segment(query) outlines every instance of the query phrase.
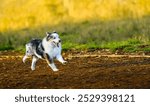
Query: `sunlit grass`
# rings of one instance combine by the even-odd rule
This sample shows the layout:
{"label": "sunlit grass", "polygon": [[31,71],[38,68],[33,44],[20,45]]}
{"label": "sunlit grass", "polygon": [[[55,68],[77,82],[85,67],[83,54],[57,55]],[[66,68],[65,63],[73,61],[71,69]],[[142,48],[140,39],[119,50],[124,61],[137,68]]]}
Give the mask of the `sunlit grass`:
{"label": "sunlit grass", "polygon": [[81,22],[84,20],[89,20],[93,19],[109,21],[108,20],[124,19],[127,18],[140,18],[144,16],[150,15],[150,4],[149,0],[1,0],[0,7],[1,12],[0,15],[0,31],[16,30],[25,28],[38,27],[42,25],[51,25],[58,24],[63,21],[70,22]]}
{"label": "sunlit grass", "polygon": [[[98,49],[107,48],[113,50],[121,49],[126,48],[125,51],[132,50],[135,45],[145,45],[150,44],[150,32],[149,30],[150,26],[150,22],[149,17],[144,17],[140,19],[129,19],[113,21],[106,21],[108,22],[102,21],[86,21],[79,23],[61,23],[58,25],[51,26],[47,26],[47,25],[35,28],[27,28],[19,30],[13,31],[9,31],[1,33],[0,47],[1,46],[5,45],[15,48],[13,49],[22,50],[25,46],[25,44],[34,38],[39,38],[41,39],[46,36],[45,32],[50,31],[50,32],[54,31],[54,30],[58,32],[62,41],[62,46],[63,50],[74,49]],[[129,46],[133,45],[132,46],[132,47]]]}

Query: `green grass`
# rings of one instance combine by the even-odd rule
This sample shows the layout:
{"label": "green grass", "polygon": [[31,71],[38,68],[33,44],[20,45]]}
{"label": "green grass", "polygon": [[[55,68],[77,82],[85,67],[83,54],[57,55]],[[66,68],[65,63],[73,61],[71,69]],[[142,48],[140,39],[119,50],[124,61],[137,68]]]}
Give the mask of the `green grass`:
{"label": "green grass", "polygon": [[[103,21],[93,20],[89,21],[85,21],[77,23],[71,23],[63,22],[53,26],[49,25],[46,25],[35,28],[26,28],[18,30],[11,30],[4,32],[0,32],[0,42],[2,50],[14,49],[19,51],[24,51],[24,47],[26,43],[30,41],[33,38],[42,38],[47,35],[44,33],[47,31],[53,32],[54,30],[58,32],[62,41],[62,46],[63,50],[76,49],[82,50],[89,49],[109,49],[113,51],[120,49],[126,52],[133,52],[142,50],[145,51],[150,51],[149,47],[140,48],[140,45],[149,45],[150,43],[150,36],[149,38],[150,32],[150,17],[148,16],[144,16],[146,17],[135,19],[122,19],[124,20]],[[7,45],[3,47],[2,45]]]}
{"label": "green grass", "polygon": [[13,50],[15,49],[11,46],[0,46],[0,51],[9,50]]}
{"label": "green grass", "polygon": [[131,39],[125,40],[127,41],[113,42],[107,43],[101,46],[101,48],[106,49],[108,49],[112,51],[113,52],[115,52],[117,50],[121,50],[123,52],[130,52],[130,53],[142,51],[145,52],[150,52],[150,45],[147,41],[147,44],[144,44],[143,41],[138,40],[138,39],[133,38]]}
{"label": "green grass", "polygon": [[[129,40],[118,42],[113,42],[107,43],[103,45],[102,44],[102,48],[110,49],[110,50],[114,51],[118,49],[122,49],[122,50],[129,47],[130,48],[133,48],[133,46],[141,44],[142,43],[138,40],[134,39],[127,39]],[[129,48],[128,50],[126,51],[130,50]]]}

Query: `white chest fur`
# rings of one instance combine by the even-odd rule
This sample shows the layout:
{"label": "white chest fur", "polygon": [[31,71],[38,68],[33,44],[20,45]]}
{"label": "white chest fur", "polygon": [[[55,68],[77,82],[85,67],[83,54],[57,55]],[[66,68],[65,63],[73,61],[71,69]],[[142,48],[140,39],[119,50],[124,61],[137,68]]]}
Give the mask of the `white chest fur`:
{"label": "white chest fur", "polygon": [[46,39],[45,40],[44,38],[42,43],[46,54],[47,53],[50,57],[54,58],[58,55],[61,54],[61,44],[59,44],[59,47],[58,47],[52,44],[54,43],[50,42],[47,42]]}

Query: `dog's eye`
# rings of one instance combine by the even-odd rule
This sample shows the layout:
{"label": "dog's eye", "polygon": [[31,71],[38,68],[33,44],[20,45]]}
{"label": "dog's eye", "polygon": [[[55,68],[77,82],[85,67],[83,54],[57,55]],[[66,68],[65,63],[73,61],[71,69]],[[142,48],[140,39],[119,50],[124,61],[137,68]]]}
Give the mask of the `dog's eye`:
{"label": "dog's eye", "polygon": [[53,39],[56,39],[56,37],[53,37]]}

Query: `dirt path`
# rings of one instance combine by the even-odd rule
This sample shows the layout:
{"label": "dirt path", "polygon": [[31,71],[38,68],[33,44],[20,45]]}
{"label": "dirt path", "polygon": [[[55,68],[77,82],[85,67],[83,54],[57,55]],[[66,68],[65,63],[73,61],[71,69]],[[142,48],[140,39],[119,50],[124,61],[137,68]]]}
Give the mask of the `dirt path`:
{"label": "dirt path", "polygon": [[7,55],[3,53],[4,54],[0,54],[0,88],[90,88],[125,88],[150,88],[150,56],[128,55],[99,55],[95,54],[91,55],[82,55],[78,54],[74,55],[64,55],[67,60],[68,60],[68,64],[67,65],[63,65],[56,61],[55,62],[60,71],[56,72],[53,72],[48,66],[45,61],[41,60],[38,61],[36,66],[36,70],[32,72],[30,68],[31,60],[30,58],[26,63],[27,64],[22,63],[22,54],[16,53],[8,53]]}

